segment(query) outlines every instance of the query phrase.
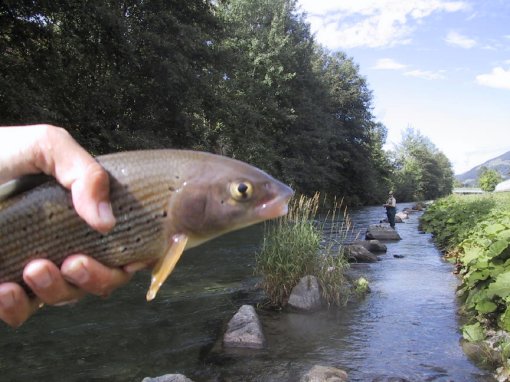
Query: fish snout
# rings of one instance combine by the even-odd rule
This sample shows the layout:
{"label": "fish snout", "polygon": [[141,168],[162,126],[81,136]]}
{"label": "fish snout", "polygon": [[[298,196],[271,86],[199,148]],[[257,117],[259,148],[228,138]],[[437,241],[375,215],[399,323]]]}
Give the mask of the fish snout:
{"label": "fish snout", "polygon": [[271,193],[272,197],[267,199],[263,201],[258,205],[257,210],[259,217],[263,220],[274,219],[286,215],[288,211],[288,205],[289,201],[294,194],[294,191],[288,186],[278,181],[276,181],[267,186],[273,189]]}

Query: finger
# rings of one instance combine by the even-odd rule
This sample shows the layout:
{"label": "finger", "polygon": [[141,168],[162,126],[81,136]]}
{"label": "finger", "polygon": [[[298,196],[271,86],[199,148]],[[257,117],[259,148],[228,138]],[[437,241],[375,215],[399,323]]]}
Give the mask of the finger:
{"label": "finger", "polygon": [[43,171],[52,175],[65,187],[72,191],[73,203],[78,214],[92,227],[101,232],[107,232],[116,224],[109,199],[109,177],[105,170],[62,128],[50,127],[39,141],[40,157],[44,158],[41,162],[46,164]]}
{"label": "finger", "polygon": [[119,268],[110,268],[87,256],[81,255],[68,256],[61,267],[61,273],[65,279],[86,292],[100,296],[107,296],[115,289],[127,283],[132,277],[133,273],[125,271]]}
{"label": "finger", "polygon": [[80,290],[66,281],[61,274],[59,269],[55,264],[48,260],[44,259],[37,259],[30,262],[25,268],[23,274],[23,278],[25,282],[39,299],[43,302],[49,305],[59,305],[77,301],[85,295],[84,291]]}
{"label": "finger", "polygon": [[38,308],[40,301],[37,299],[30,299],[20,285],[15,283],[2,283],[0,286],[0,319],[2,320],[12,327],[17,328],[31,316]]}
{"label": "finger", "polygon": [[101,232],[108,232],[115,224],[115,219],[112,212],[109,197],[109,178],[106,172],[71,136],[66,130],[50,125],[35,125],[31,126],[6,127],[0,128],[0,169],[0,183],[26,174],[42,172],[53,176],[65,187],[71,190],[74,204],[78,214],[92,227]]}

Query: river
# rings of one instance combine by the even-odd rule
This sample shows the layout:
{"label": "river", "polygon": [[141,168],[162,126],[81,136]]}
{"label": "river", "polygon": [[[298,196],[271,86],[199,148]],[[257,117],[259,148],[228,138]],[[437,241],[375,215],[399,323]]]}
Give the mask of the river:
{"label": "river", "polygon": [[[258,279],[253,276],[254,254],[260,246],[263,227],[257,226],[227,235],[203,246],[187,252],[153,302],[145,303],[145,295],[149,280],[148,272],[140,272],[129,285],[117,291],[108,299],[89,297],[74,306],[58,307],[45,307],[19,329],[12,330],[3,325],[0,329],[0,381],[42,381],[93,382],[140,381],[145,377],[181,372],[195,381],[294,381],[315,364],[338,367],[348,372],[350,381],[493,381],[489,373],[474,366],[461,351],[455,291],[457,284],[451,265],[443,261],[430,236],[418,232],[418,212],[405,222],[396,226],[403,240],[387,243],[388,250],[377,263],[353,265],[352,272],[368,278],[372,292],[360,301],[353,301],[343,308],[327,310],[312,314],[259,311],[267,341],[267,348],[259,351],[223,351],[218,344],[227,322],[243,303],[257,303],[262,296],[256,287]],[[365,207],[349,213],[356,229],[361,232],[385,216],[382,207]]]}

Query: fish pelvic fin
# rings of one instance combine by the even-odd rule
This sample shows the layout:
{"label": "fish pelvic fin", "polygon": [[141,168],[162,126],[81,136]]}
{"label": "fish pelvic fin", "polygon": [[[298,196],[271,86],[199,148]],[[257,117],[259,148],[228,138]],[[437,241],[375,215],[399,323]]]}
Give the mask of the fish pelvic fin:
{"label": "fish pelvic fin", "polygon": [[188,240],[188,236],[184,234],[177,234],[172,236],[171,241],[171,245],[165,254],[157,263],[154,267],[152,273],[152,277],[150,286],[146,296],[147,301],[150,301],[154,299],[161,286],[171,273],[182,255]]}

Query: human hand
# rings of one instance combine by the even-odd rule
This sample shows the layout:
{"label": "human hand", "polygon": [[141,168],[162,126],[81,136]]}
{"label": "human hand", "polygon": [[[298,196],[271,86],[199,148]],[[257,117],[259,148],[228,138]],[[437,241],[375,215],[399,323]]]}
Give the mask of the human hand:
{"label": "human hand", "polygon": [[[78,214],[93,228],[105,234],[116,224],[109,199],[109,177],[102,167],[63,129],[49,125],[33,125],[16,127],[0,127],[0,184],[27,174],[42,172],[55,177],[59,183],[71,191],[74,206]],[[0,283],[0,319],[14,327],[19,326],[35,312],[41,304],[60,305],[78,300],[88,293],[105,296],[118,287],[128,282],[135,271],[146,265],[137,263],[129,265],[124,268],[109,268],[89,257],[77,254],[66,259],[60,269],[49,260],[39,259],[31,261],[24,269],[23,278],[25,282],[32,290],[36,297],[30,298],[22,287],[15,283]]]}

